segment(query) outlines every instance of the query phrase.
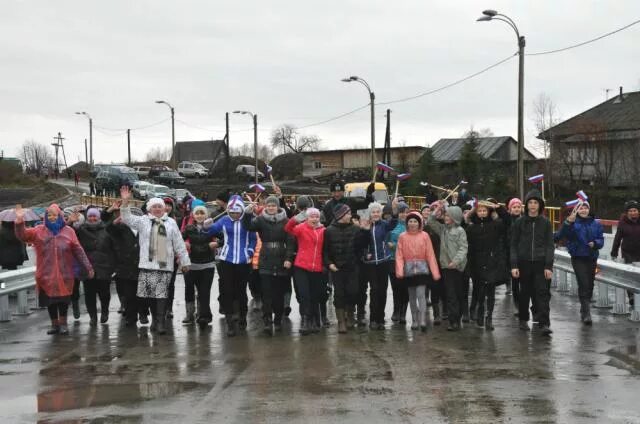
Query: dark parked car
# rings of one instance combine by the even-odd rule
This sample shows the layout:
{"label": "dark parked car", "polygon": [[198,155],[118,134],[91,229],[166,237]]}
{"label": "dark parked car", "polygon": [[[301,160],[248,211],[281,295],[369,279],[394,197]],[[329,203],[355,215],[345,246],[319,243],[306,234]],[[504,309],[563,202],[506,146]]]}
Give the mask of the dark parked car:
{"label": "dark parked car", "polygon": [[131,168],[124,166],[111,166],[98,174],[95,181],[96,189],[98,192],[107,193],[111,192],[116,193],[122,186],[127,185],[131,187],[139,180],[137,173]]}
{"label": "dark parked car", "polygon": [[186,182],[186,178],[181,176],[175,171],[162,171],[158,176],[154,177],[154,181],[158,184],[162,184],[170,186],[172,185],[179,184],[184,185]]}
{"label": "dark parked car", "polygon": [[154,179],[159,176],[161,172],[168,171],[173,171],[172,169],[165,165],[152,165],[149,170],[147,178],[152,179]]}

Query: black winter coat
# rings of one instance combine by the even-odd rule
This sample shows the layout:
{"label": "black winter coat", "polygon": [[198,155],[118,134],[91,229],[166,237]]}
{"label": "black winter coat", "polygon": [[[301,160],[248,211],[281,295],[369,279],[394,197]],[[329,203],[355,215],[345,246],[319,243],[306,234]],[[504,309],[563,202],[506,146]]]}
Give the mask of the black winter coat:
{"label": "black winter coat", "polygon": [[0,266],[6,269],[13,269],[23,264],[28,258],[25,244],[16,237],[13,222],[2,222],[0,229]]}
{"label": "black winter coat", "polygon": [[183,234],[183,239],[189,242],[190,246],[190,250],[189,255],[190,259],[193,264],[203,264],[210,263],[215,261],[215,251],[210,248],[209,243],[216,241],[216,237],[208,234],[207,230],[200,228],[200,229],[194,224],[187,225]]}
{"label": "black winter coat", "polygon": [[351,208],[351,212],[355,214],[358,210],[367,209],[368,205],[374,201],[373,193],[375,189],[375,184],[371,184],[367,187],[366,198],[356,197],[343,197],[339,200],[332,198],[326,202],[322,210],[322,222],[325,226],[329,226],[334,221],[334,211],[337,205],[346,204]]}
{"label": "black winter coat", "polygon": [[138,237],[127,225],[120,223],[119,224],[109,223],[106,228],[113,241],[116,262],[115,266],[115,270],[117,278],[134,281],[137,281],[139,269],[139,246]]}
{"label": "black winter coat", "polygon": [[483,218],[479,218],[476,214],[472,214],[470,218],[470,222],[466,229],[468,244],[468,255],[471,275],[474,281],[482,282],[495,283],[504,282],[508,280],[508,272],[505,247],[504,242],[504,224],[499,218],[494,221],[491,217]]}
{"label": "black winter coat", "polygon": [[351,270],[356,267],[363,250],[366,246],[368,238],[368,233],[359,230],[360,228],[350,223],[346,224],[338,223],[334,221],[325,231],[324,237],[323,254],[323,261],[327,269],[330,264],[334,264],[339,270]]}
{"label": "black winter coat", "polygon": [[257,217],[249,214],[245,214],[242,219],[242,224],[247,231],[254,231],[258,233],[262,244],[260,249],[258,270],[260,274],[276,276],[285,276],[289,275],[290,271],[284,267],[285,260],[293,260],[289,256],[287,246],[290,239],[289,235],[285,232],[284,228],[288,221],[287,215],[285,210],[281,208],[275,216],[269,216],[264,212]]}
{"label": "black winter coat", "polygon": [[110,281],[115,269],[115,251],[112,238],[106,230],[106,225],[102,222],[95,224],[82,224],[76,231],[78,239],[91,263],[95,272],[95,278],[99,280]]}
{"label": "black winter coat", "polygon": [[625,213],[621,218],[618,223],[617,229],[612,247],[611,256],[617,258],[620,247],[623,259],[628,263],[640,261],[640,220],[636,221],[630,220]]}
{"label": "black winter coat", "polygon": [[[539,215],[531,218],[528,214],[527,208],[525,205],[525,214],[514,222],[511,227],[510,262],[512,268],[518,268],[518,262],[522,261],[535,262],[544,262],[545,269],[552,270],[555,250],[552,224],[546,217]],[[544,211],[545,203],[542,199],[539,191],[534,189],[529,192],[525,198],[524,205],[528,204],[529,200],[537,200],[540,205],[540,212]]]}

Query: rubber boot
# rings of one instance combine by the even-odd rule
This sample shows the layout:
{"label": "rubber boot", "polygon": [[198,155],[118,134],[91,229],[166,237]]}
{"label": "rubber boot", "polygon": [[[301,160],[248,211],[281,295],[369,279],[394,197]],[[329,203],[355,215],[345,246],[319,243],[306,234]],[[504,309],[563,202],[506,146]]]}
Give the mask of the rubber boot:
{"label": "rubber boot", "polygon": [[590,312],[590,305],[589,300],[585,300],[587,301],[581,301],[581,308],[582,322],[586,325],[592,325],[592,320]]}
{"label": "rubber boot", "polygon": [[67,324],[67,316],[63,316],[58,319],[59,324],[59,334],[63,335],[67,335],[69,334],[69,330]]}
{"label": "rubber boot", "polygon": [[195,303],[193,302],[187,302],[186,305],[186,315],[184,319],[182,320],[182,324],[193,324],[195,321]]}
{"label": "rubber boot", "polygon": [[433,303],[433,312],[434,318],[433,323],[435,326],[439,326],[441,324],[440,307],[439,303],[437,302],[435,303]]}
{"label": "rubber boot", "polygon": [[232,315],[229,314],[225,316],[225,319],[227,328],[226,335],[229,337],[234,337],[236,334],[235,324],[235,320]]}
{"label": "rubber boot", "polygon": [[263,320],[263,333],[269,336],[273,336],[273,326],[272,319],[269,317],[264,317]]}
{"label": "rubber boot", "polygon": [[492,324],[492,318],[491,316],[487,316],[485,319],[485,329],[489,331],[493,331],[494,329],[493,325]]}
{"label": "rubber boot", "polygon": [[80,318],[80,310],[79,301],[77,300],[73,300],[72,302],[72,306],[73,316],[75,320],[81,319]]}
{"label": "rubber boot", "polygon": [[48,335],[52,335],[59,334],[60,330],[59,325],[59,319],[52,319],[51,322],[51,327],[47,332]]}
{"label": "rubber boot", "polygon": [[156,299],[156,314],[157,324],[156,326],[157,334],[161,335],[166,334],[166,325],[167,309],[166,311],[167,305],[167,299]]}
{"label": "rubber boot", "polygon": [[345,311],[345,322],[347,329],[353,329],[355,326],[354,305],[347,305]]}
{"label": "rubber boot", "polygon": [[302,315],[301,320],[300,333],[303,337],[304,336],[308,335],[310,332],[309,324],[310,320],[310,317],[306,315]]}
{"label": "rubber boot", "polygon": [[399,318],[399,324],[404,325],[406,325],[407,321],[406,322],[406,317],[408,305],[409,304],[405,302],[405,303],[400,305]]}
{"label": "rubber boot", "polygon": [[343,309],[337,309],[335,310],[338,323],[338,333],[343,334],[347,333],[347,328],[345,320],[345,310]]}

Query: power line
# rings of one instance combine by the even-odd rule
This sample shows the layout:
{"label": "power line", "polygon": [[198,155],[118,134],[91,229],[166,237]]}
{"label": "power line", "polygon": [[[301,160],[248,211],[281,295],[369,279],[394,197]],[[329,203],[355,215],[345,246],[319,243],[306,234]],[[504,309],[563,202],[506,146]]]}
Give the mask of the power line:
{"label": "power line", "polygon": [[370,105],[369,103],[360,107],[332,118],[327,119],[322,121],[302,126],[295,127],[292,129],[302,129],[306,128],[325,124],[336,120],[352,114],[369,107]]}
{"label": "power line", "polygon": [[514,53],[506,58],[470,75],[438,88],[419,94],[412,96],[389,101],[375,103],[378,105],[387,105],[397,103],[404,102],[412,100],[433,94],[455,86],[482,74],[510,60],[514,57],[518,55],[518,53]]}
{"label": "power line", "polygon": [[[170,120],[170,118],[165,118],[165,119],[146,125],[134,128],[128,128],[128,129],[132,131],[145,129],[159,125],[166,122]],[[98,126],[94,124],[93,127],[102,130],[114,132],[122,132],[126,133],[127,129],[127,128],[110,128]]]}
{"label": "power line", "polygon": [[640,19],[627,25],[592,39],[577,44],[571,45],[563,48],[547,51],[537,52],[525,54],[525,56],[536,56],[552,54],[565,51],[586,45],[610,36],[627,29],[639,23],[640,23]]}

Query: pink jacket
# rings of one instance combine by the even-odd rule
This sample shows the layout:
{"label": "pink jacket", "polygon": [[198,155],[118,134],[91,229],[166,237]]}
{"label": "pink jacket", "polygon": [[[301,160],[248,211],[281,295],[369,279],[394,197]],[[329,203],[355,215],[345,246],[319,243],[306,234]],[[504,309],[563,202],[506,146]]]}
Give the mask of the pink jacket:
{"label": "pink jacket", "polygon": [[415,233],[405,232],[400,235],[398,240],[395,259],[396,263],[396,275],[399,279],[404,277],[404,267],[405,261],[414,260],[426,260],[428,264],[430,271],[434,281],[440,280],[441,277],[431,240],[428,234],[424,231],[420,231]]}

